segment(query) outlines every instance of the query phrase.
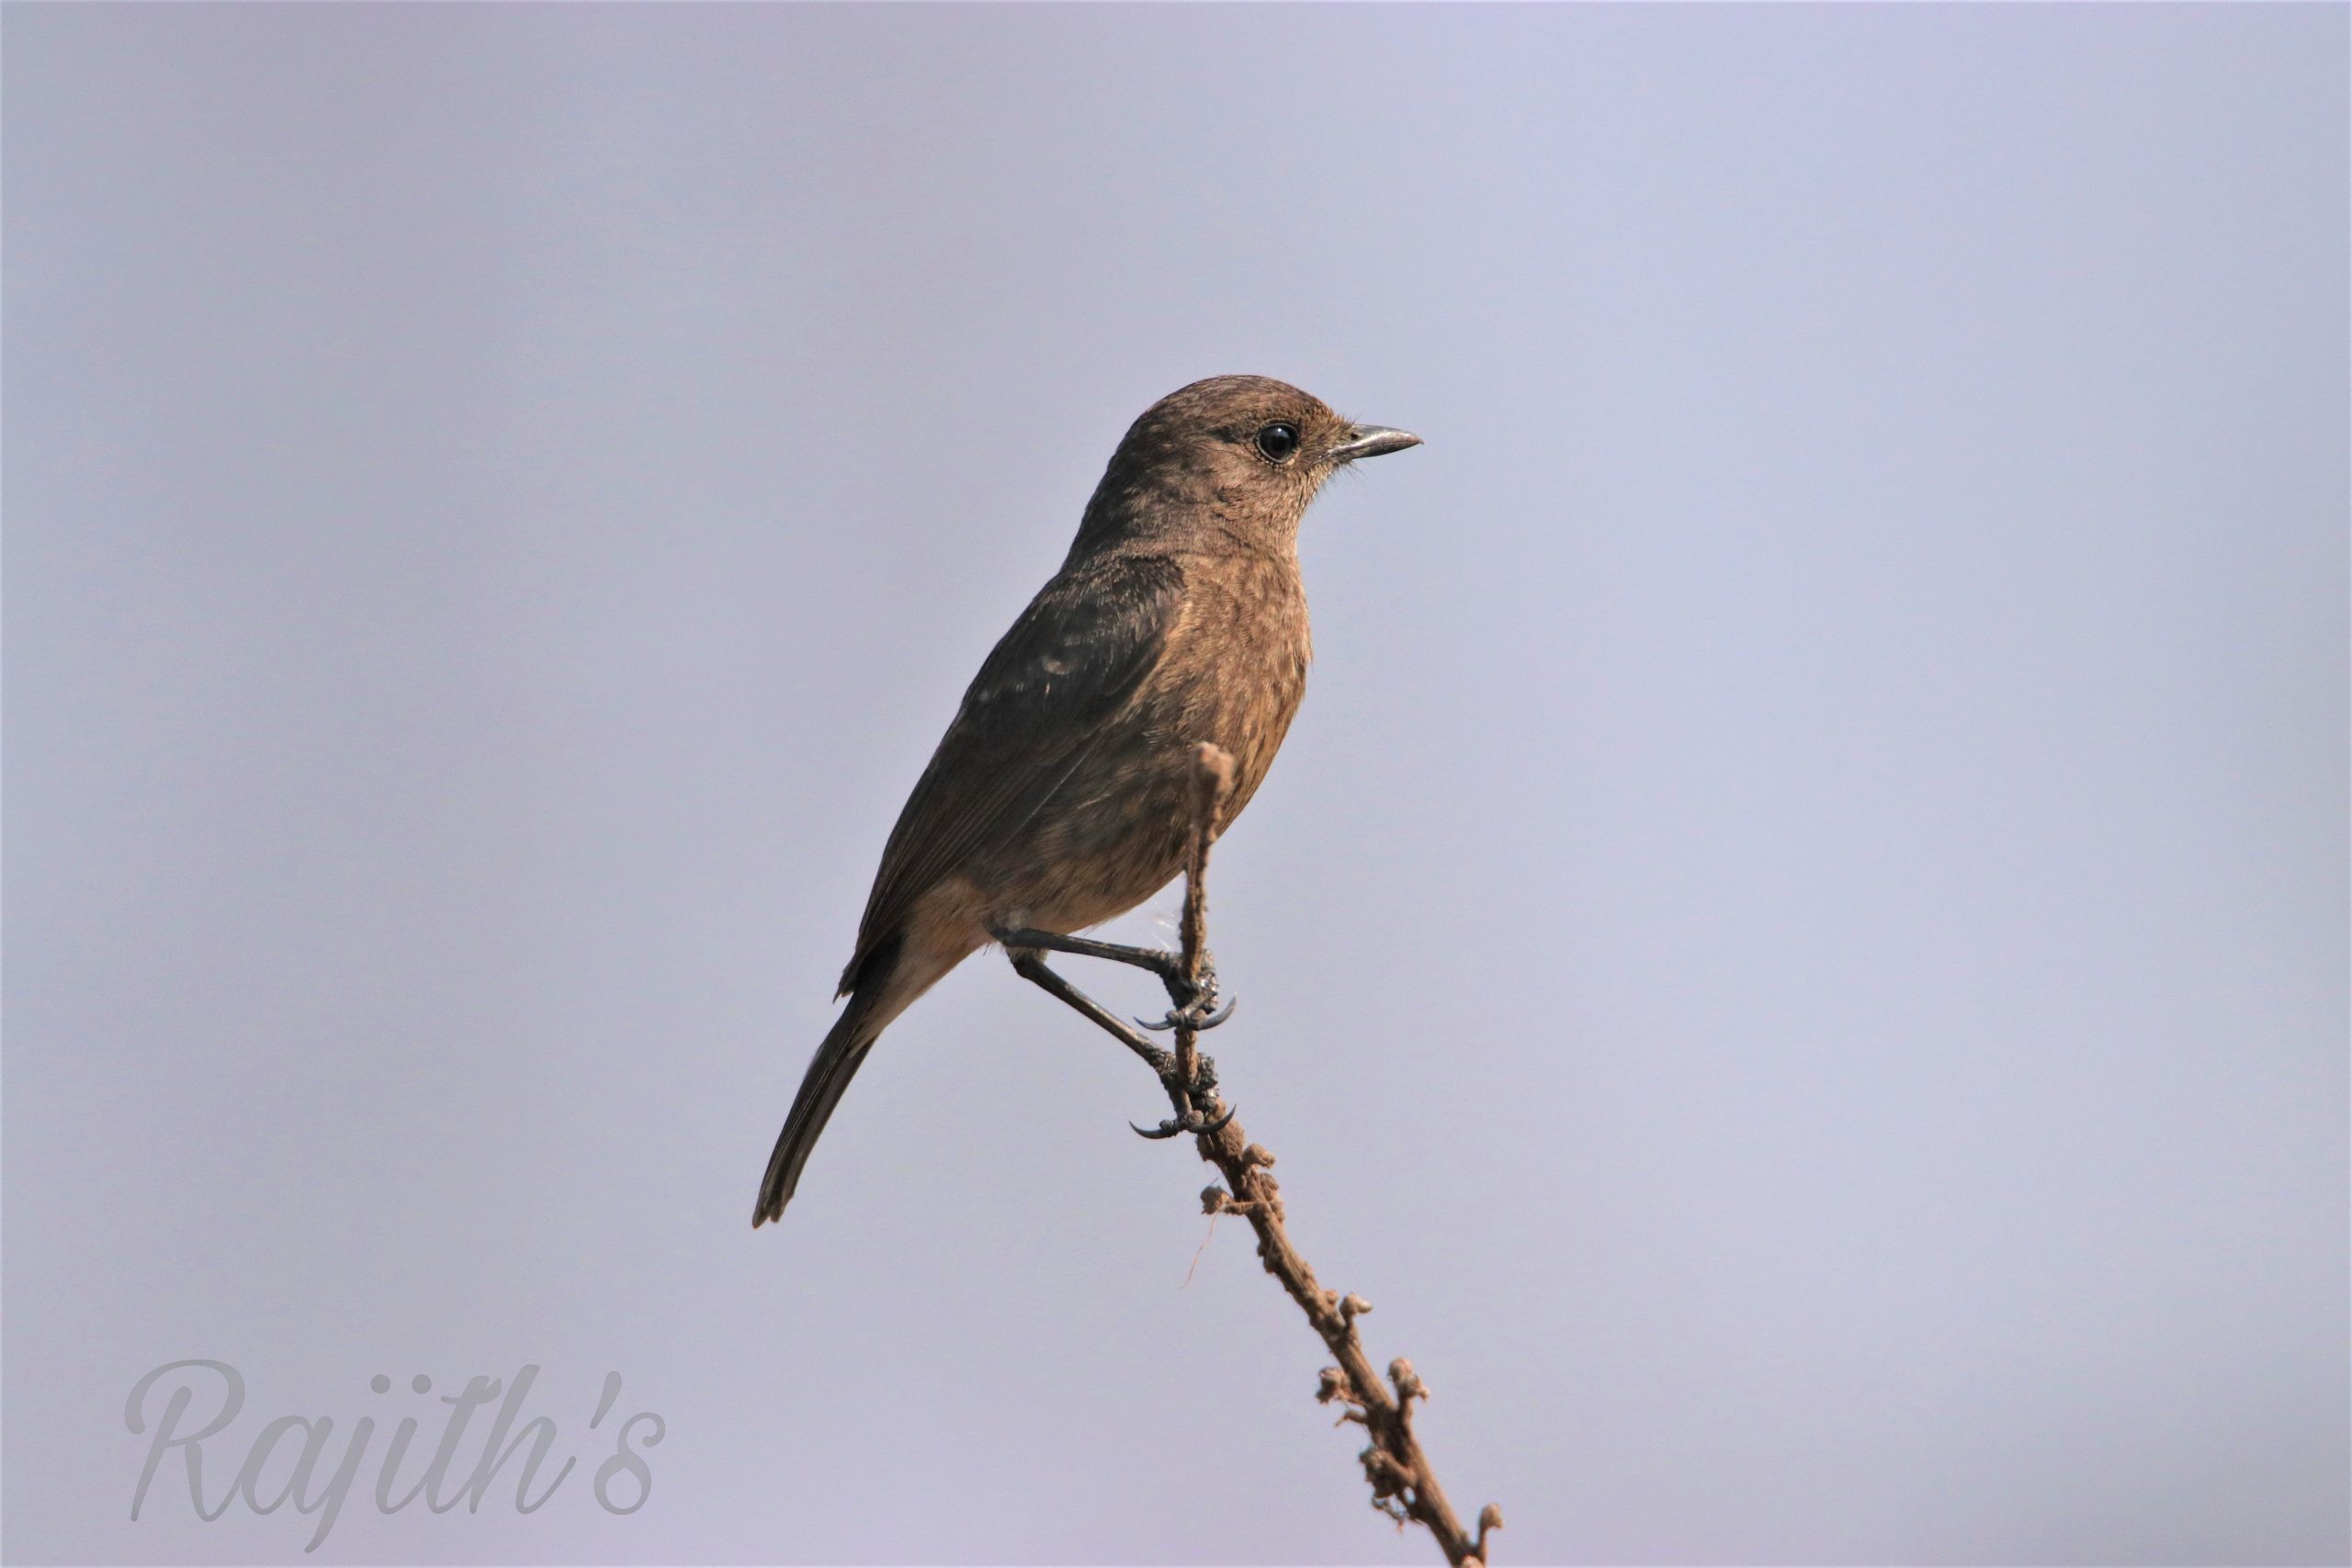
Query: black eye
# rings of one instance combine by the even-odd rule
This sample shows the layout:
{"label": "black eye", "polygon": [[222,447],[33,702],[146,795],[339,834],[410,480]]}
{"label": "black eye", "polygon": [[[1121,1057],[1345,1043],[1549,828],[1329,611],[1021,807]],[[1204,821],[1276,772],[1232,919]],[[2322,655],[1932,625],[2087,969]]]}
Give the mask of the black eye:
{"label": "black eye", "polygon": [[1280,463],[1287,459],[1297,448],[1299,438],[1296,427],[1287,423],[1277,422],[1262,427],[1256,434],[1255,443],[1259,451],[1271,461]]}

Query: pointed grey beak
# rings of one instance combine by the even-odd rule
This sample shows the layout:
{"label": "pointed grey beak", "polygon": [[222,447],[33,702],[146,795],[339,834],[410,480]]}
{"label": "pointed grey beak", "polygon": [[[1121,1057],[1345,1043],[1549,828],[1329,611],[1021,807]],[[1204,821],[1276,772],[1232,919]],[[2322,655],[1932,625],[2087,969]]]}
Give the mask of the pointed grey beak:
{"label": "pointed grey beak", "polygon": [[1422,444],[1420,437],[1401,430],[1367,424],[1358,424],[1351,427],[1348,438],[1331,449],[1329,456],[1333,462],[1342,464],[1361,458],[1388,454]]}

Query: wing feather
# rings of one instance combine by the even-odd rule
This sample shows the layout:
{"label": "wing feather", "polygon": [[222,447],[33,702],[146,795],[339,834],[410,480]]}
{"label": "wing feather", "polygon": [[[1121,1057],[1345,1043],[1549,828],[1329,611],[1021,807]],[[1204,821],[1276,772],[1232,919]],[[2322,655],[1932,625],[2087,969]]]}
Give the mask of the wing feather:
{"label": "wing feather", "polygon": [[1181,602],[1182,569],[1169,558],[1119,556],[1067,569],[1041,591],[986,660],[892,830],[861,926],[856,953],[842,975],[842,991],[854,988],[868,955],[897,932],[917,899],[938,882],[1011,840],[1068,780],[1162,655]]}

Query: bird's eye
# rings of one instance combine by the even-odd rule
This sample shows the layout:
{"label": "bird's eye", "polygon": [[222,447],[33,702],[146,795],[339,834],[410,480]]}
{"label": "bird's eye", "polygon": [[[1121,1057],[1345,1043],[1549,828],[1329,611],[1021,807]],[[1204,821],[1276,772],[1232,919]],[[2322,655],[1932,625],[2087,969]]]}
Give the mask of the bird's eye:
{"label": "bird's eye", "polygon": [[1284,462],[1297,448],[1299,438],[1296,427],[1287,423],[1277,422],[1268,424],[1258,431],[1255,439],[1256,447],[1268,460],[1277,463]]}

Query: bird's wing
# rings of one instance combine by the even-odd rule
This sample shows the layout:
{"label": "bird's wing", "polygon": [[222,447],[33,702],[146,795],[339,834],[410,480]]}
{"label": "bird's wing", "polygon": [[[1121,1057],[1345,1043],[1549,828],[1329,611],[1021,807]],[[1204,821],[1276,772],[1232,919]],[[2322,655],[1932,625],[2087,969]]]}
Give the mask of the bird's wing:
{"label": "bird's wing", "polygon": [[985,660],[890,835],[841,990],[852,990],[868,954],[899,931],[916,900],[939,881],[1002,844],[1023,827],[1084,759],[1102,728],[1161,657],[1181,602],[1182,569],[1168,558],[1121,556],[1066,570],[1042,590]]}

